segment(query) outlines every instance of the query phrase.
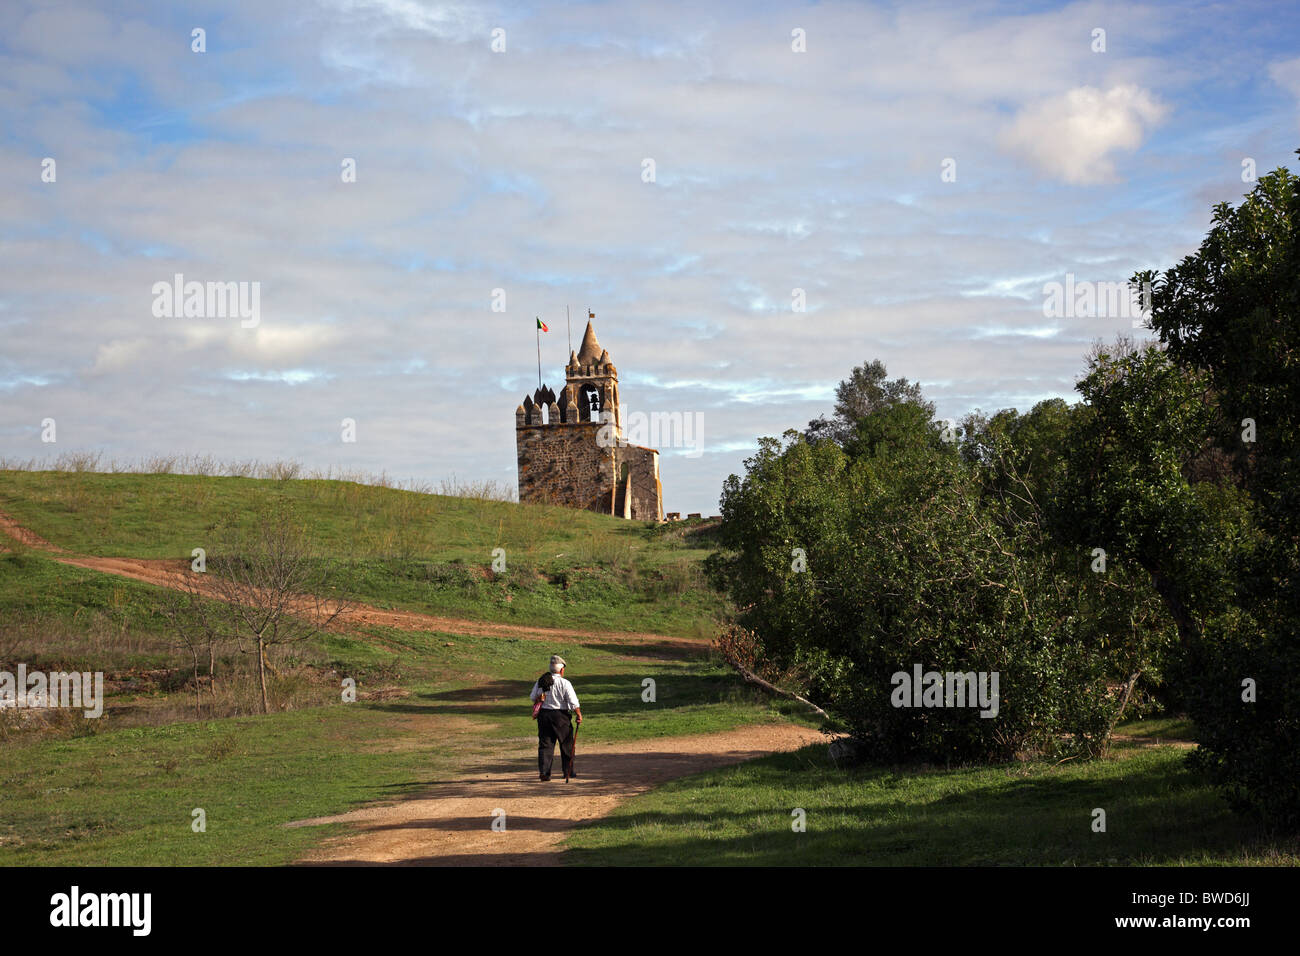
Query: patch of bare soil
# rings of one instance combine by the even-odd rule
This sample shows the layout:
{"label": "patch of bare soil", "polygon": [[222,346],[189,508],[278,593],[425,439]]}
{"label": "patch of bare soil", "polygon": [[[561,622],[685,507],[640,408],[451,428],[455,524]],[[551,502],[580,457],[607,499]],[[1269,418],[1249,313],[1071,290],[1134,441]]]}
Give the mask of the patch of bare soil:
{"label": "patch of bare soil", "polygon": [[[447,780],[434,782],[426,794],[389,805],[369,807],[336,816],[297,821],[288,826],[311,826],[341,822],[353,825],[345,835],[331,839],[309,853],[301,862],[312,865],[373,865],[506,866],[559,864],[563,839],[578,823],[605,815],[624,800],[672,779],[826,740],[819,731],[788,724],[768,724],[703,735],[651,739],[624,743],[584,746],[580,731],[575,763],[579,776],[566,784],[560,772],[558,749],[552,779],[545,783],[538,780],[534,739],[505,741],[497,752],[469,763]],[[505,830],[491,828],[499,810],[505,812]]]}
{"label": "patch of bare soil", "polygon": [[13,518],[3,512],[0,512],[0,530],[10,537],[27,546],[52,552],[63,553],[61,549],[18,524]]}

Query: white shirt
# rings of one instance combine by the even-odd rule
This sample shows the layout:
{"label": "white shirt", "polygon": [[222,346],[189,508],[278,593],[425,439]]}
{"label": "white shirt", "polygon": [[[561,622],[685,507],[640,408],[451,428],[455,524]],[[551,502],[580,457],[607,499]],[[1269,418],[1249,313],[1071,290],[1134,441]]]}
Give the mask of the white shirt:
{"label": "white shirt", "polygon": [[[577,694],[569,680],[553,673],[553,685],[547,693],[541,709],[568,710],[577,710],[580,706]],[[530,694],[530,699],[535,702],[542,692],[536,682]]]}

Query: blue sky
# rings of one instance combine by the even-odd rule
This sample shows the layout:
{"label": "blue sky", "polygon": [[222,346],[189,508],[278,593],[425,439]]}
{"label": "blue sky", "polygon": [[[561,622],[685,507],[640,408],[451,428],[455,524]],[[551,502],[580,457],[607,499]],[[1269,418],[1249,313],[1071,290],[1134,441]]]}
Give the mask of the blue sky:
{"label": "blue sky", "polygon": [[[1043,315],[1045,282],[1126,280],[1136,269],[1166,267],[1197,247],[1215,202],[1241,198],[1243,160],[1263,171],[1294,163],[1300,140],[1300,16],[1294,4],[867,4],[863,3],[443,4],[406,0],[179,4],[7,3],[0,11],[0,333],[0,456],[22,460],[82,449],[121,459],[176,453],[298,461],[436,483],[447,476],[515,482],[513,407],[537,383],[533,315],[544,317],[543,375],[554,388],[563,378],[566,303],[580,337],[587,308],[618,369],[629,410],[703,415],[703,455],[662,449],[666,508],[715,513],[720,486],[756,443],[829,410],[834,386],[854,365],[880,357],[892,373],[920,381],[944,418],[1070,396],[1088,344],[1132,329],[1124,317]],[[155,316],[151,288],[179,272],[191,281],[260,282],[260,320]],[[41,443],[44,418],[58,421],[58,443]],[[357,421],[355,444],[341,441],[341,419]],[[206,53],[191,51],[192,28],[206,30]],[[342,182],[343,160],[356,160],[356,183]],[[56,181],[41,181],[44,158],[56,160]],[[494,289],[506,290],[506,311],[492,311]],[[505,30],[505,51],[492,51],[493,30]],[[793,30],[804,30],[806,52],[792,50]],[[804,289],[806,311],[794,311],[792,290]]]}

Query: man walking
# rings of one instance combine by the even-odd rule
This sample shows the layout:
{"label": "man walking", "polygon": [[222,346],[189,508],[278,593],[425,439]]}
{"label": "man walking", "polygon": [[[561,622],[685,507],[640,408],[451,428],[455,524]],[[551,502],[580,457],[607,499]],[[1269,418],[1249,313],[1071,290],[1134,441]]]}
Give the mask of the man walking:
{"label": "man walking", "polygon": [[561,656],[555,654],[550,658],[549,669],[553,682],[549,690],[544,691],[536,682],[529,697],[534,703],[545,693],[538,715],[538,765],[540,781],[550,781],[555,746],[558,741],[560,747],[562,766],[566,782],[573,776],[574,733],[570,718],[571,711],[580,726],[582,719],[578,697],[572,685],[563,675],[567,664]]}

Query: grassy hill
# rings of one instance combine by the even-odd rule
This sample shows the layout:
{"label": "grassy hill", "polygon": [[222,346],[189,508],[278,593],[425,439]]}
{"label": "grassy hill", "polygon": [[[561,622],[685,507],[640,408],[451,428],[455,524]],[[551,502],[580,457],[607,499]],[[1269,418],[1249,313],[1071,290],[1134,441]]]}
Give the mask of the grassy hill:
{"label": "grassy hill", "polygon": [[[189,662],[157,612],[168,592],[150,585],[66,564],[0,539],[0,669],[103,670],[109,696],[105,717],[94,721],[65,710],[25,720],[13,710],[0,716],[0,864],[279,864],[294,860],[335,828],[287,828],[282,825],[417,791],[481,751],[485,742],[526,739],[532,731],[525,694],[550,653],[558,650],[581,670],[585,710],[598,716],[583,731],[590,743],[712,731],[784,718],[791,708],[758,697],[707,655],[691,660],[644,656],[641,644],[593,646],[578,638],[557,643],[367,626],[320,635],[282,659],[273,690],[278,712],[259,716],[246,654],[221,660],[222,694],[195,716]],[[158,475],[0,471],[0,508],[56,546],[83,554],[186,560],[225,513],[251,513],[260,497],[279,494],[294,499],[324,554],[361,559],[361,601],[483,620],[559,624],[569,628],[706,634],[721,603],[699,586],[698,563],[707,552],[707,533],[634,525],[597,515],[335,482]],[[506,547],[509,571],[501,576],[488,572],[493,547]],[[357,681],[359,701],[343,704],[338,688],[344,675]],[[660,692],[654,707],[641,704],[641,681],[653,677]],[[207,833],[192,832],[192,812],[201,807],[208,817]],[[456,742],[448,746],[446,728],[457,728]]]}
{"label": "grassy hill", "polygon": [[[701,584],[700,563],[710,550],[709,526],[633,523],[589,512],[484,499],[431,494],[346,481],[265,479],[190,475],[0,470],[0,507],[27,528],[56,545],[83,554],[189,561],[194,548],[207,546],[219,521],[230,514],[247,524],[259,501],[274,494],[293,501],[323,554],[358,560],[357,599],[381,607],[523,624],[710,636],[723,599]],[[505,549],[506,573],[492,573],[493,550]]]}

